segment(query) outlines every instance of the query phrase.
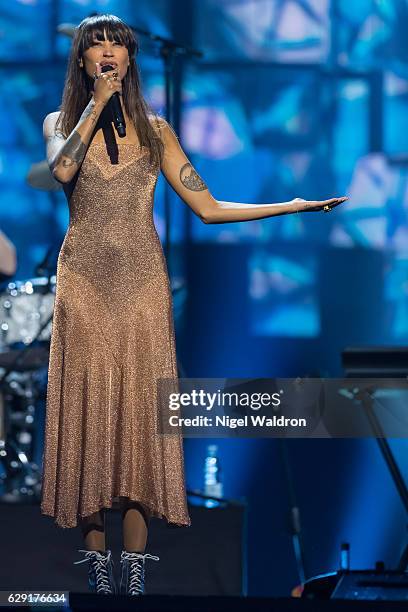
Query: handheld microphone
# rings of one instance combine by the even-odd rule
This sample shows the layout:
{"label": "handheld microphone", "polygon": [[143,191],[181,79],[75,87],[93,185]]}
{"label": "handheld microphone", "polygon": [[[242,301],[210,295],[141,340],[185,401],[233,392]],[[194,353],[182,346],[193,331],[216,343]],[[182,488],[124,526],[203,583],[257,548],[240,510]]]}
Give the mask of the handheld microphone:
{"label": "handheld microphone", "polygon": [[[126,125],[118,92],[115,92],[111,97],[108,104],[110,106],[115,127],[120,138],[126,136]],[[101,67],[101,72],[103,73],[114,69],[113,65],[107,64]]]}

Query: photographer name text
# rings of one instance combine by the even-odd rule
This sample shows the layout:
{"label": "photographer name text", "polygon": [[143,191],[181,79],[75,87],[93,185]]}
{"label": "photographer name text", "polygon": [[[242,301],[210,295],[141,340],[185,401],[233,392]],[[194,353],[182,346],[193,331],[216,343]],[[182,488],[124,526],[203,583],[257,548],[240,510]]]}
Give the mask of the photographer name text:
{"label": "photographer name text", "polygon": [[172,427],[178,427],[182,426],[187,427],[227,427],[233,429],[243,427],[307,427],[307,422],[305,418],[292,418],[274,415],[270,418],[263,415],[246,415],[242,417],[219,416],[211,417],[200,415],[193,417],[183,417],[176,415],[169,416],[169,425]]}

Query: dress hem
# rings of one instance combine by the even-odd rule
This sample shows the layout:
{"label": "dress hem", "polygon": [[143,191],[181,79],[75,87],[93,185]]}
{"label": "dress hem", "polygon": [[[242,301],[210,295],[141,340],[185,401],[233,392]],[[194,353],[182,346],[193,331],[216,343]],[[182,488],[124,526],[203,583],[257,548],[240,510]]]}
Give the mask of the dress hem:
{"label": "dress hem", "polygon": [[84,514],[77,514],[76,520],[75,524],[62,522],[57,519],[55,513],[49,510],[45,510],[41,507],[41,514],[47,516],[54,518],[57,526],[61,528],[73,528],[78,527],[79,524],[78,519],[88,516],[102,509],[112,509],[114,504],[113,499],[124,498],[141,503],[151,512],[151,518],[157,518],[166,521],[168,527],[187,527],[191,526],[191,518],[186,521],[182,519],[171,519],[169,516],[153,507],[146,501],[140,498],[134,498],[128,495],[122,495],[113,496],[111,500],[103,504],[98,504]]}

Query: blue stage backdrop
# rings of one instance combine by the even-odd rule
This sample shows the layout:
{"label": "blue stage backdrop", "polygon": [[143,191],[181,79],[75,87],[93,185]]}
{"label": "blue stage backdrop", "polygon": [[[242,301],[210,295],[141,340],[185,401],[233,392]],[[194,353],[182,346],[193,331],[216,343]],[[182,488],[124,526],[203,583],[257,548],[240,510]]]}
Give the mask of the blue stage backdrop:
{"label": "blue stage backdrop", "polygon": [[[351,201],[329,218],[325,215],[285,216],[274,220],[205,226],[174,196],[171,238],[177,244],[186,240],[185,227],[189,227],[188,238],[192,241],[253,244],[248,289],[253,314],[251,328],[253,335],[313,337],[321,330],[316,262],[313,255],[300,262],[275,253],[274,246],[293,242],[305,246],[376,249],[387,253],[384,271],[384,338],[393,343],[405,343],[408,337],[407,287],[404,280],[408,266],[407,112],[408,85],[407,50],[404,33],[408,22],[408,8],[405,0],[359,1],[214,0],[192,1],[192,40],[205,55],[201,60],[184,64],[179,132],[186,151],[218,199],[259,203],[286,201],[295,197],[320,198],[347,193]],[[32,164],[45,158],[41,129],[44,115],[59,106],[70,39],[56,31],[56,24],[77,23],[92,11],[113,12],[136,25],[166,36],[171,34],[177,10],[172,2],[80,1],[33,0],[7,3],[0,12],[1,112],[8,118],[0,135],[2,162],[0,170],[1,192],[0,225],[19,247],[18,279],[33,276],[34,264],[41,260],[50,242],[59,247],[69,219],[62,192],[47,193],[31,189],[24,180]],[[156,48],[141,37],[140,63],[145,95],[155,110],[165,113],[163,66]],[[160,237],[164,237],[163,195],[164,181],[161,176],[156,193],[155,221]],[[294,315],[303,319],[293,324]]]}
{"label": "blue stage backdrop", "polygon": [[[180,103],[177,127],[183,147],[216,199],[254,203],[282,202],[297,197],[317,199],[347,194],[351,200],[329,214],[290,215],[246,223],[205,225],[173,194],[171,237],[176,248],[173,269],[182,275],[192,257],[201,247],[201,282],[213,277],[215,266],[233,271],[221,288],[225,298],[210,320],[208,294],[196,294],[195,327],[179,340],[186,347],[194,335],[201,349],[196,355],[183,351],[200,375],[248,375],[296,375],[297,368],[313,370],[315,361],[330,369],[339,359],[339,349],[350,339],[406,345],[408,340],[408,2],[400,0],[9,0],[0,7],[0,112],[3,120],[0,132],[0,227],[16,245],[18,256],[17,280],[31,278],[50,245],[55,245],[55,259],[67,228],[68,210],[63,192],[35,190],[26,183],[31,166],[45,159],[42,119],[60,105],[70,39],[56,29],[61,23],[77,24],[93,11],[118,14],[130,24],[190,44],[203,52],[203,58],[184,62],[180,75]],[[394,566],[406,538],[404,513],[374,440],[296,440],[289,445],[306,539],[306,549],[310,574],[337,569],[340,541],[352,541],[352,568],[372,566],[379,557]],[[226,496],[247,496],[250,502],[249,579],[250,595],[287,595],[297,579],[288,521],[288,496],[278,445],[269,440],[219,440]],[[164,68],[156,47],[142,37],[139,61],[145,95],[154,109],[165,114]],[[186,442],[186,476],[189,487],[200,488],[207,440]],[[165,224],[163,202],[165,182],[161,176],[156,192],[154,219],[160,238],[164,239]],[[406,471],[406,439],[397,447],[398,459]],[[243,267],[232,267],[236,254]],[[222,327],[233,322],[234,330]]]}

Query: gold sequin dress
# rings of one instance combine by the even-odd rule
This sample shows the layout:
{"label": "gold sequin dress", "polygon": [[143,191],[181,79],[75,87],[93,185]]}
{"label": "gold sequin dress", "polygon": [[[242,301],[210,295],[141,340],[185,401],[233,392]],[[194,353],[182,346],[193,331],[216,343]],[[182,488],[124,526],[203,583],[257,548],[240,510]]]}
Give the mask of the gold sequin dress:
{"label": "gold sequin dress", "polygon": [[92,141],[77,176],[77,181],[69,202],[70,223],[58,257],[56,291],[49,362],[43,468],[41,513],[54,517],[58,527],[77,527],[79,517],[87,516],[102,508],[120,508],[123,498],[139,501],[151,511],[151,515],[181,526],[190,526],[185,489],[182,435],[157,433],[156,381],[160,378],[177,378],[177,372],[171,291],[162,247],[153,222],[153,198],[159,170],[149,164],[149,150],[136,144],[119,142],[115,152],[109,152],[105,143]]}

